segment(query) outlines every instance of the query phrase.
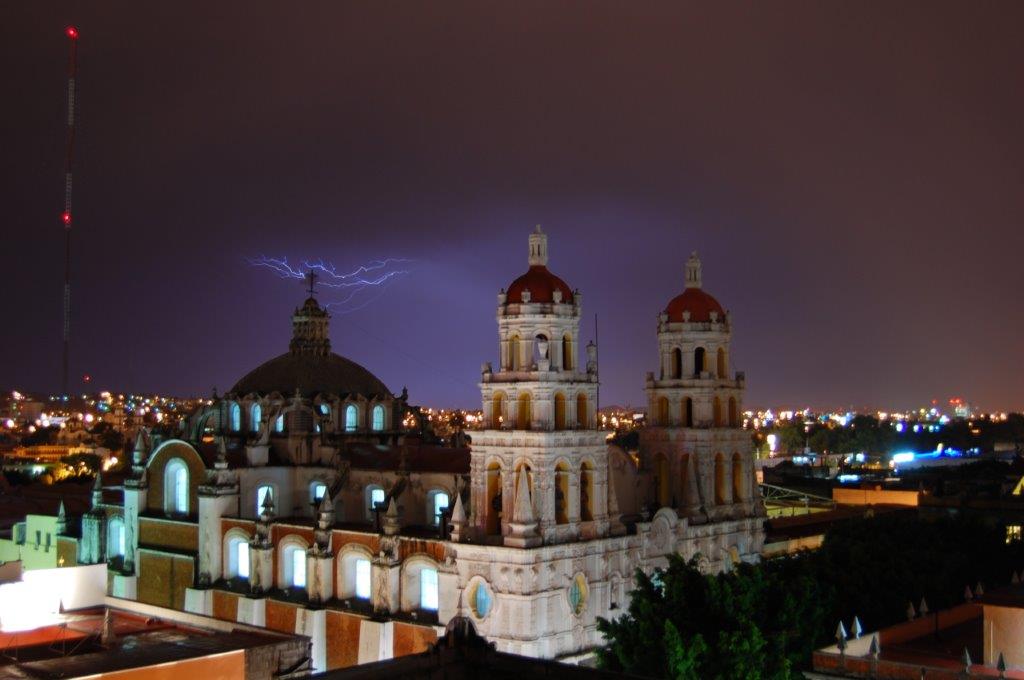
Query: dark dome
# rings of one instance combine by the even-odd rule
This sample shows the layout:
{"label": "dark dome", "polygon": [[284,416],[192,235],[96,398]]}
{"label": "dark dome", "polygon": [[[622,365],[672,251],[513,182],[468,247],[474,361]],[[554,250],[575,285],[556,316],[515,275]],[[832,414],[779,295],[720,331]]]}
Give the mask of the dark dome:
{"label": "dark dome", "polygon": [[717,300],[709,294],[698,288],[686,288],[683,293],[671,300],[666,309],[669,322],[683,322],[683,311],[689,311],[689,322],[711,322],[711,312],[717,312],[717,318],[720,323],[725,321],[725,311]]}
{"label": "dark dome", "polygon": [[340,395],[355,394],[367,396],[390,396],[389,390],[379,379],[359,364],[333,353],[323,355],[301,354],[289,352],[264,363],[239,380],[232,389],[233,394],[242,395],[254,392],[264,394],[276,391],[287,397],[299,390],[303,396],[310,397],[318,393],[327,393]]}
{"label": "dark dome", "polygon": [[552,303],[554,299],[553,294],[556,289],[562,292],[562,303],[571,304],[573,300],[573,293],[571,288],[560,278],[548,270],[546,266],[540,265],[532,265],[527,272],[516,279],[509,286],[506,299],[507,303],[514,304],[522,303],[522,294],[524,290],[530,290],[530,303]]}

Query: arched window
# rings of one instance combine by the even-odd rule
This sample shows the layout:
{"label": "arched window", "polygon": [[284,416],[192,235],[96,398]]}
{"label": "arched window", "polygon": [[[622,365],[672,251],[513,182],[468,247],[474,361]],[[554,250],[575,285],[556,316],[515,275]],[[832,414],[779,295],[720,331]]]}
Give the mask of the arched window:
{"label": "arched window", "polygon": [[725,349],[720,347],[717,351],[717,376],[719,379],[723,379],[727,377],[727,365]]}
{"label": "arched window", "polygon": [[321,481],[313,481],[310,486],[310,502],[314,504],[319,504],[320,502],[326,494],[328,490],[327,484]]}
{"label": "arched window", "polygon": [[671,378],[676,379],[682,378],[682,352],[678,347],[672,350],[671,365]]}
{"label": "arched window", "polygon": [[306,549],[305,542],[300,538],[291,536],[281,540],[281,559],[280,566],[282,577],[279,588],[306,588]]}
{"label": "arched window", "polygon": [[383,406],[378,404],[373,407],[372,412],[372,429],[375,431],[383,431],[385,426],[385,410]]}
{"label": "arched window", "polygon": [[262,409],[260,403],[255,403],[251,406],[250,413],[250,428],[252,432],[259,432],[260,423],[262,416]]}
{"label": "arched window", "polygon": [[576,405],[576,413],[577,427],[580,429],[588,429],[590,420],[589,418],[588,403],[587,395],[583,392],[577,394]]}
{"label": "arched window", "polygon": [[346,405],[345,414],[345,432],[356,432],[358,425],[358,408],[353,404]]}
{"label": "arched window", "polygon": [[378,485],[370,485],[365,488],[366,502],[366,517],[368,521],[374,521],[374,509],[385,510],[384,504],[386,499],[385,489]]}
{"label": "arched window", "polygon": [[369,560],[365,558],[360,558],[355,561],[355,596],[360,599],[370,599],[371,595],[371,564]]}
{"label": "arched window", "polygon": [[494,392],[492,400],[492,420],[491,425],[493,429],[500,429],[504,420],[504,413],[505,395],[501,392]]}
{"label": "arched window", "polygon": [[532,411],[531,396],[529,392],[523,392],[519,395],[518,402],[518,410],[516,428],[522,430],[527,430],[531,429],[532,423]]}
{"label": "arched window", "polygon": [[420,589],[420,609],[426,610],[437,611],[439,602],[438,575],[437,570],[432,568],[424,568],[419,571]]}
{"label": "arched window", "polygon": [[438,489],[434,489],[427,493],[427,507],[426,509],[428,524],[434,526],[438,526],[443,513],[449,506],[449,496],[447,492]]}
{"label": "arched window", "polygon": [[669,410],[669,402],[667,398],[663,396],[658,399],[657,406],[657,424],[661,426],[669,426],[671,422]]}
{"label": "arched window", "polygon": [[713,400],[713,419],[716,427],[722,427],[724,424],[724,420],[722,410],[722,406],[720,398],[716,396]]}
{"label": "arched window", "polygon": [[581,521],[593,521],[594,517],[593,509],[594,491],[594,477],[592,465],[588,462],[584,461],[581,465],[580,475],[579,496],[580,517]]}
{"label": "arched window", "polygon": [[327,403],[323,402],[319,404],[319,408],[321,415],[329,418],[331,414],[331,406]]}
{"label": "arched window", "polygon": [[256,516],[259,516],[262,512],[264,503],[269,493],[272,503],[277,495],[273,494],[273,490],[272,486],[268,484],[257,486],[256,495]]}
{"label": "arched window", "polygon": [[356,544],[349,544],[338,553],[337,563],[338,567],[337,580],[337,597],[341,599],[354,598],[366,600],[371,598],[371,556],[369,551],[366,547]]}
{"label": "arched window", "polygon": [[283,414],[278,416],[275,420],[274,427],[275,432],[279,433],[283,433],[285,429],[285,419]]}
{"label": "arched window", "polygon": [[702,346],[695,349],[694,360],[694,370],[693,377],[698,378],[700,377],[702,372],[706,369],[705,358],[705,350]]}
{"label": "arched window", "polygon": [[518,335],[512,335],[509,340],[509,358],[508,363],[510,370],[515,371],[519,370],[521,362],[520,353],[520,340]]}
{"label": "arched window", "polygon": [[729,427],[738,427],[738,420],[739,422],[737,402],[735,397],[730,397],[728,403],[728,421]]}
{"label": "arched window", "polygon": [[236,432],[241,431],[242,427],[241,422],[241,409],[238,403],[232,402],[229,409],[230,417],[230,427],[231,431]]}
{"label": "arched window", "polygon": [[487,485],[486,530],[488,535],[499,535],[501,531],[501,518],[503,506],[501,470],[499,462],[490,462],[487,467],[486,481]]}
{"label": "arched window", "polygon": [[563,336],[562,343],[562,365],[565,371],[572,370],[575,368],[574,361],[574,356],[572,338],[568,333]]}
{"label": "arched window", "polygon": [[564,430],[566,427],[566,399],[564,394],[558,391],[554,396],[554,430]]}
{"label": "arched window", "polygon": [[733,502],[739,502],[745,499],[745,478],[743,472],[742,460],[739,453],[734,453],[732,460],[732,470],[731,470],[733,497]]}
{"label": "arched window", "polygon": [[107,530],[107,559],[112,559],[118,557],[124,557],[126,549],[126,544],[125,527],[123,519],[119,517],[113,517],[108,521]]}
{"label": "arched window", "polygon": [[189,475],[187,466],[182,459],[176,458],[166,463],[164,475],[164,489],[165,493],[164,504],[166,513],[181,514],[189,514]]}
{"label": "arched window", "polygon": [[689,428],[693,428],[693,402],[692,398],[688,397],[681,402],[682,408],[682,422],[685,427]]}
{"label": "arched window", "polygon": [[569,467],[564,463],[561,462],[556,465],[555,474],[555,516],[556,524],[565,524],[569,522]]}
{"label": "arched window", "polygon": [[248,579],[250,575],[249,550],[248,536],[235,528],[227,537],[225,555],[227,563],[225,573],[228,578]]}
{"label": "arched window", "polygon": [[725,463],[723,454],[718,453],[715,458],[715,464],[714,468],[715,476],[715,500],[716,504],[721,505],[727,502],[728,487],[727,487]]}
{"label": "arched window", "polygon": [[533,366],[539,366],[539,362],[544,359],[548,359],[551,353],[550,342],[549,344],[547,336],[539,333],[534,339],[533,347],[534,351],[532,358]]}

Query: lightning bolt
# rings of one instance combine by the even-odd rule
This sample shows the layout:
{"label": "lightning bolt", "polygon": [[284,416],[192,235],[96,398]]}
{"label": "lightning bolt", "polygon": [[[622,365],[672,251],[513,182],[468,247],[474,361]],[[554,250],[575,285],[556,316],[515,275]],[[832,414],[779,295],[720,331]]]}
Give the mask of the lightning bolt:
{"label": "lightning bolt", "polygon": [[306,280],[309,272],[317,273],[317,285],[337,292],[338,298],[323,301],[324,307],[341,314],[346,314],[365,308],[381,295],[392,280],[410,273],[408,269],[399,268],[402,264],[413,263],[409,258],[388,258],[370,261],[347,272],[339,272],[334,264],[323,259],[302,261],[297,264],[290,264],[287,257],[276,258],[262,255],[254,258],[247,258],[250,265],[268,269],[279,277],[285,279]]}

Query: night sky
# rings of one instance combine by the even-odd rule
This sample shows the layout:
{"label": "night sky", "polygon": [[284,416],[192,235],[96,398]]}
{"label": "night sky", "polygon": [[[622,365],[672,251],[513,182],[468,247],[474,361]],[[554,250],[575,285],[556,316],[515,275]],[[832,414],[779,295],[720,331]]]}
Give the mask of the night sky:
{"label": "night sky", "polygon": [[186,394],[228,389],[247,370],[288,348],[291,310],[303,300],[302,286],[247,264],[248,257],[324,258],[347,270],[382,256],[411,258],[408,268],[364,308],[332,317],[333,349],[367,366],[397,392],[407,384],[413,402],[437,406],[478,406],[479,364],[497,356],[496,293],[526,269],[527,234],[539,222],[549,234],[551,269],[584,293],[585,341],[599,316],[603,403],[642,403],[644,373],[656,368],[655,316],[683,286],[683,261],[696,248],[704,260],[704,285],[734,316],[733,366],[748,375],[747,406],[908,407],[959,395],[987,408],[1021,409],[1024,128],[1023,3],[915,3],[331,2],[8,3],[0,26],[2,249],[5,312],[0,340],[0,387],[51,391],[59,387],[62,267],[62,160],[67,23],[80,29],[79,153],[76,161],[72,375],[92,374],[92,388]]}

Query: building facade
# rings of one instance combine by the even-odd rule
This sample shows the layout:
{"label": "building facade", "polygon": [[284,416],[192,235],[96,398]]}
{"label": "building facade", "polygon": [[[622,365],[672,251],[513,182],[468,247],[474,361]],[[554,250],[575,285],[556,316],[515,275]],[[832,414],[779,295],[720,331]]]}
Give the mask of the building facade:
{"label": "building facade", "polygon": [[498,361],[483,364],[480,386],[485,421],[466,448],[438,442],[404,392],[396,396],[366,369],[330,351],[327,313],[311,296],[292,316],[293,337],[288,352],[259,366],[195,413],[176,437],[140,432],[120,505],[95,494],[92,509],[58,536],[58,552],[65,564],[109,562],[111,595],[310,637],[314,668],[329,669],[423,651],[455,616],[467,617],[502,651],[550,659],[580,660],[600,644],[597,617],[613,617],[626,608],[634,570],[654,571],[673,553],[704,557],[710,571],[757,559],[765,534],[749,439],[737,424],[744,386],[743,374],[728,375],[731,318],[701,287],[701,265],[694,255],[687,264],[687,287],[658,317],[659,378],[648,375],[647,388],[655,423],[643,431],[636,456],[609,445],[597,422],[597,347],[580,348],[581,294],[549,270],[547,236],[538,229],[528,237],[528,270],[497,295]]}

